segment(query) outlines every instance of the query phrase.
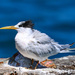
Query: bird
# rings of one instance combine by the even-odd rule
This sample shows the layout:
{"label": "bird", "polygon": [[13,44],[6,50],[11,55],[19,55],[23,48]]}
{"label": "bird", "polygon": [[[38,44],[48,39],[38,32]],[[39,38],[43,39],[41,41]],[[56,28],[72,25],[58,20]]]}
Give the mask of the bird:
{"label": "bird", "polygon": [[0,28],[1,29],[12,29],[17,30],[18,33],[17,34],[15,37],[15,42],[16,48],[23,56],[31,59],[34,60],[38,61],[35,67],[36,70],[38,64],[40,63],[38,62],[41,62],[47,59],[48,59],[48,57],[55,55],[61,52],[61,51],[65,51],[65,52],[69,50],[74,50],[75,48],[70,48],[70,46],[71,46],[75,43],[70,44],[66,44],[62,45],[64,44],[60,44],[57,42],[53,40],[55,39],[53,39],[46,34],[39,31],[35,29],[34,30],[34,25],[31,20],[26,20],[28,21],[22,21],[13,26],[8,26]]}

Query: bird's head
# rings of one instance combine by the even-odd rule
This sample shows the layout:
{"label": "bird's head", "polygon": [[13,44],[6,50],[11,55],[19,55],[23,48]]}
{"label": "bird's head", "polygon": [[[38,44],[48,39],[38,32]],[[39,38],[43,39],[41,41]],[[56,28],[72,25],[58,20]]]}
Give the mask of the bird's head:
{"label": "bird's head", "polygon": [[28,20],[29,21],[22,21],[17,24],[13,26],[8,26],[0,28],[1,29],[13,29],[19,31],[24,30],[28,28],[32,29],[34,24],[33,25],[32,21]]}

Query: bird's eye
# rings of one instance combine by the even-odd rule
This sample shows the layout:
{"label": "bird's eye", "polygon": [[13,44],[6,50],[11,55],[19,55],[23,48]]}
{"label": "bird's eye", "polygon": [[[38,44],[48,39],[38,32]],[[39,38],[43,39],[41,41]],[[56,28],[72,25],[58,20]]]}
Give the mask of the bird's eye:
{"label": "bird's eye", "polygon": [[22,25],[19,25],[19,27],[22,27]]}

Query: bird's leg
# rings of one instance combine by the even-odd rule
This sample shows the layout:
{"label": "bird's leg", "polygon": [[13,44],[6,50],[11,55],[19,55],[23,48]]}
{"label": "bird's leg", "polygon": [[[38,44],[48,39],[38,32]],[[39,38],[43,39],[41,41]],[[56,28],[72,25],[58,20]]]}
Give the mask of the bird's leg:
{"label": "bird's leg", "polygon": [[34,62],[33,58],[31,61],[31,66],[28,68],[31,68],[31,70]]}
{"label": "bird's leg", "polygon": [[37,61],[37,63],[34,69],[36,69],[39,63],[39,61]]}
{"label": "bird's leg", "polygon": [[31,65],[33,65],[34,61],[32,58],[32,62]]}
{"label": "bird's leg", "polygon": [[43,61],[42,60],[41,65],[45,66],[49,68],[49,67],[52,68],[56,68],[56,66],[53,62],[52,60],[47,59]]}

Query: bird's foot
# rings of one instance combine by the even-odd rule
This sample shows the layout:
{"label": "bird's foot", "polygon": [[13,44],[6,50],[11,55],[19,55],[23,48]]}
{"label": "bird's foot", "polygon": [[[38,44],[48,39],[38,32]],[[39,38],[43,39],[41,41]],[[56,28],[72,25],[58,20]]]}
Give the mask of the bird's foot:
{"label": "bird's foot", "polygon": [[39,61],[37,61],[37,63],[34,69],[36,69],[39,63]]}
{"label": "bird's foot", "polygon": [[49,68],[56,68],[56,65],[52,62],[54,61],[50,60],[47,59],[43,61],[42,60],[41,65],[45,66]]}
{"label": "bird's foot", "polygon": [[31,63],[31,64],[29,68],[27,69],[33,69],[33,66],[32,68],[34,61],[32,58]]}
{"label": "bird's foot", "polygon": [[30,69],[35,70],[37,67],[39,63],[39,61],[37,61],[37,63],[35,67],[33,69],[32,65],[33,66],[32,64],[28,69]]}
{"label": "bird's foot", "polygon": [[27,69],[33,69],[32,65]]}
{"label": "bird's foot", "polygon": [[26,69],[34,70],[36,69],[31,66],[28,68]]}
{"label": "bird's foot", "polygon": [[27,69],[30,69],[35,70],[37,67],[39,63],[39,61],[37,61],[37,63],[35,67],[33,69],[32,65]]}

